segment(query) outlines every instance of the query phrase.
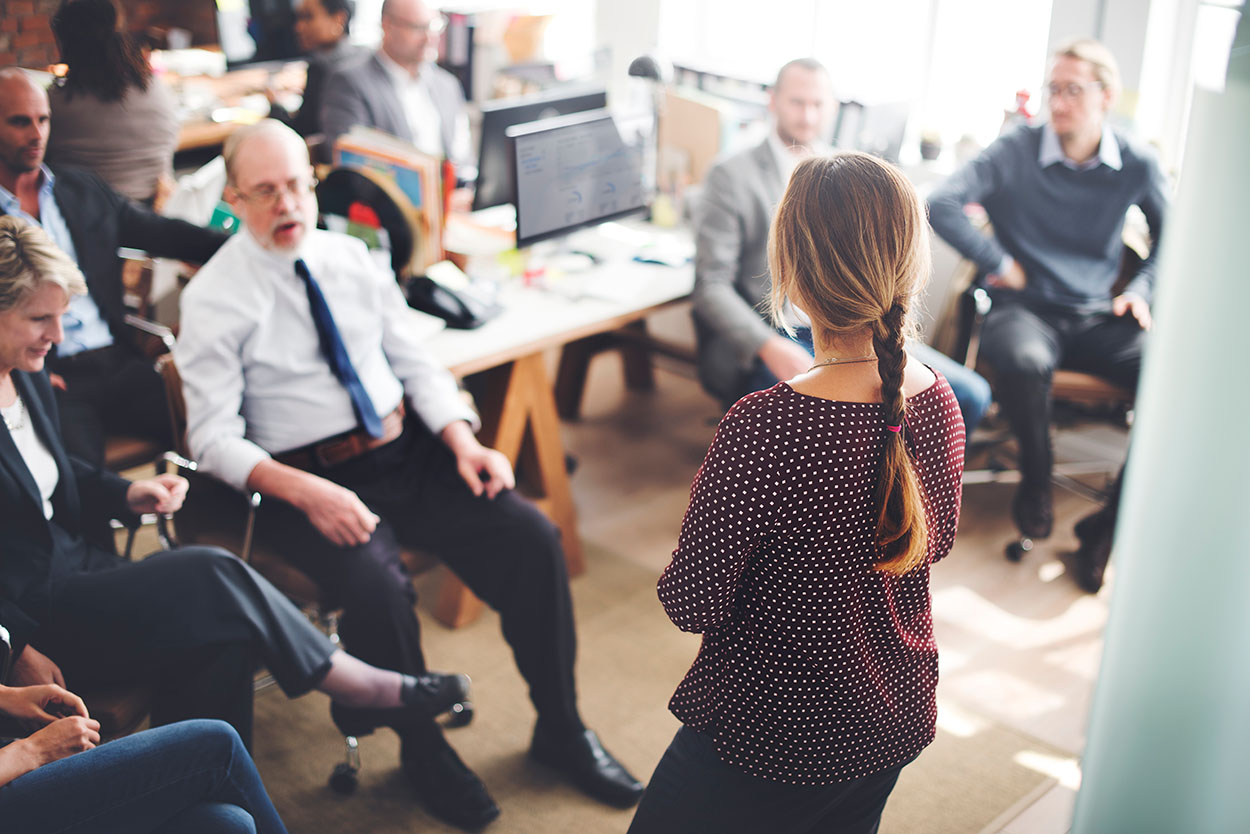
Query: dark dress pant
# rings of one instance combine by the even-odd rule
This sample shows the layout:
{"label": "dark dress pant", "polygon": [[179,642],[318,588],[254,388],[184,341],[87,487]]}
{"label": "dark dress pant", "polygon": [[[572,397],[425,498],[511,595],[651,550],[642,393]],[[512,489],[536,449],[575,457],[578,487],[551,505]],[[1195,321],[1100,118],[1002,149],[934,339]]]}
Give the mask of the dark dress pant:
{"label": "dark dress pant", "polygon": [[[1022,485],[1038,489],[1048,488],[1053,462],[1050,434],[1051,414],[1051,384],[1055,370],[1064,368],[1096,375],[1134,392],[1137,386],[1146,334],[1131,315],[1117,317],[1110,313],[1088,313],[1036,308],[1000,293],[985,323],[981,344],[981,354],[994,370],[995,394],[1019,444]],[[1108,508],[1112,518],[1118,498],[1119,476]]]}
{"label": "dark dress pant", "polygon": [[[257,540],[280,551],[316,582],[330,604],[341,607],[340,636],[350,653],[375,665],[411,674],[426,671],[419,622],[413,608],[417,596],[399,556],[400,545],[437,556],[481,599],[500,613],[502,630],[526,682],[541,723],[555,733],[580,732],[583,728],[577,711],[574,679],[575,635],[566,567],[558,529],[534,506],[511,490],[490,499],[473,495],[458,474],[452,452],[423,426],[410,418],[402,436],[394,442],[340,465],[316,468],[312,471],[354,491],[382,520],[366,545],[339,548],[322,536],[299,510],[281,501],[266,499],[257,514]],[[439,663],[454,669],[454,658]]]}
{"label": "dark dress pant", "polygon": [[716,832],[720,834],[876,834],[882,811],[904,765],[900,764],[858,779],[817,786],[794,785],[757,777],[720,759],[710,735],[684,726],[679,729],[652,776],[629,829],[629,834],[690,834],[694,832]]}
{"label": "dark dress pant", "polygon": [[23,604],[41,624],[34,645],[61,667],[70,691],[138,679],[149,680],[155,688],[152,724],[163,724],[190,718],[218,718],[231,724],[250,748],[252,729],[252,679],[256,661],[263,662],[289,697],[309,692],[325,675],[334,646],[273,586],[235,556],[215,547],[189,547],[155,554],[132,563],[85,544],[53,526],[62,546],[83,547],[85,570],[52,579],[45,599]]}

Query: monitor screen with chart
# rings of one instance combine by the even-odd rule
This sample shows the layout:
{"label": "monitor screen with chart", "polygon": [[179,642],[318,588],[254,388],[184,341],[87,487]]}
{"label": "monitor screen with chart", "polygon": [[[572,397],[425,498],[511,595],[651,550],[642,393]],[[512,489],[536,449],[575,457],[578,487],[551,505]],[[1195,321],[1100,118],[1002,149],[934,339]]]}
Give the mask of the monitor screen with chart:
{"label": "monitor screen with chart", "polygon": [[541,240],[566,234],[580,228],[645,211],[648,205],[640,148],[624,139],[611,115],[604,111],[593,111],[516,126],[507,132],[514,142],[517,207],[517,247],[522,248]]}

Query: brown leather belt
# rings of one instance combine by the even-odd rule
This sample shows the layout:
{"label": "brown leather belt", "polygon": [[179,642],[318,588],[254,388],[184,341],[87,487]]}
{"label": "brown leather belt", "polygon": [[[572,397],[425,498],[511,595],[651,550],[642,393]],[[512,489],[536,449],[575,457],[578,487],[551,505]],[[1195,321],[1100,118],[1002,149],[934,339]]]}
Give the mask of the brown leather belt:
{"label": "brown leather belt", "polygon": [[402,435],[405,411],[402,400],[395,410],[383,418],[383,434],[379,437],[373,437],[361,428],[323,441],[275,455],[274,459],[281,463],[307,471],[316,468],[331,467],[351,460],[394,441]]}

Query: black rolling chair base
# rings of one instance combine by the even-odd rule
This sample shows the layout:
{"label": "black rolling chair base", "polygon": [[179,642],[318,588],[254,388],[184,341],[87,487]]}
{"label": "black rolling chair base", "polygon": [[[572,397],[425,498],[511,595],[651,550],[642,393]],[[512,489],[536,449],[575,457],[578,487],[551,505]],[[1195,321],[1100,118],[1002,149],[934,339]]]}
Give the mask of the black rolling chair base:
{"label": "black rolling chair base", "polygon": [[[335,766],[328,780],[329,787],[336,793],[346,796],[354,794],[359,784],[359,774],[361,767],[361,760],[358,741],[355,736],[344,736],[346,748],[345,760]],[[444,714],[446,718],[443,722],[448,728],[458,728],[466,726],[472,722],[474,715],[474,708],[471,702],[466,700],[452,705]]]}
{"label": "black rolling chair base", "polygon": [[1028,537],[1022,537],[1006,546],[1005,555],[1008,561],[1017,563],[1021,561],[1026,553],[1030,552],[1034,548],[1034,543],[1032,539]]}

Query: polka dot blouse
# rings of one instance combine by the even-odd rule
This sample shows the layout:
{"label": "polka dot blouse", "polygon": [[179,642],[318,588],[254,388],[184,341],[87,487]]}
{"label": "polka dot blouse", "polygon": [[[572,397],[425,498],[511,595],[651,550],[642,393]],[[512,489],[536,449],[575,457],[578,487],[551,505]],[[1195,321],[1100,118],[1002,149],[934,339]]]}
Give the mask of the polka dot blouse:
{"label": "polka dot blouse", "polygon": [[922,483],[929,534],[928,562],[900,578],[876,570],[874,491],[886,432],[881,404],[832,401],[800,394],[784,383],[743,398],[725,416],[694,482],[678,545],[657,587],[667,615],[683,630],[704,634],[699,654],[670,702],[670,709],[684,724],[712,735],[721,759],[757,776],[799,785],[822,785],[861,777],[910,760],[934,739],[936,713],[937,651],[932,632],[929,569],[952,548],[959,513],[965,432],[957,403],[946,380],[939,375],[936,383],[909,399],[906,439]]}

